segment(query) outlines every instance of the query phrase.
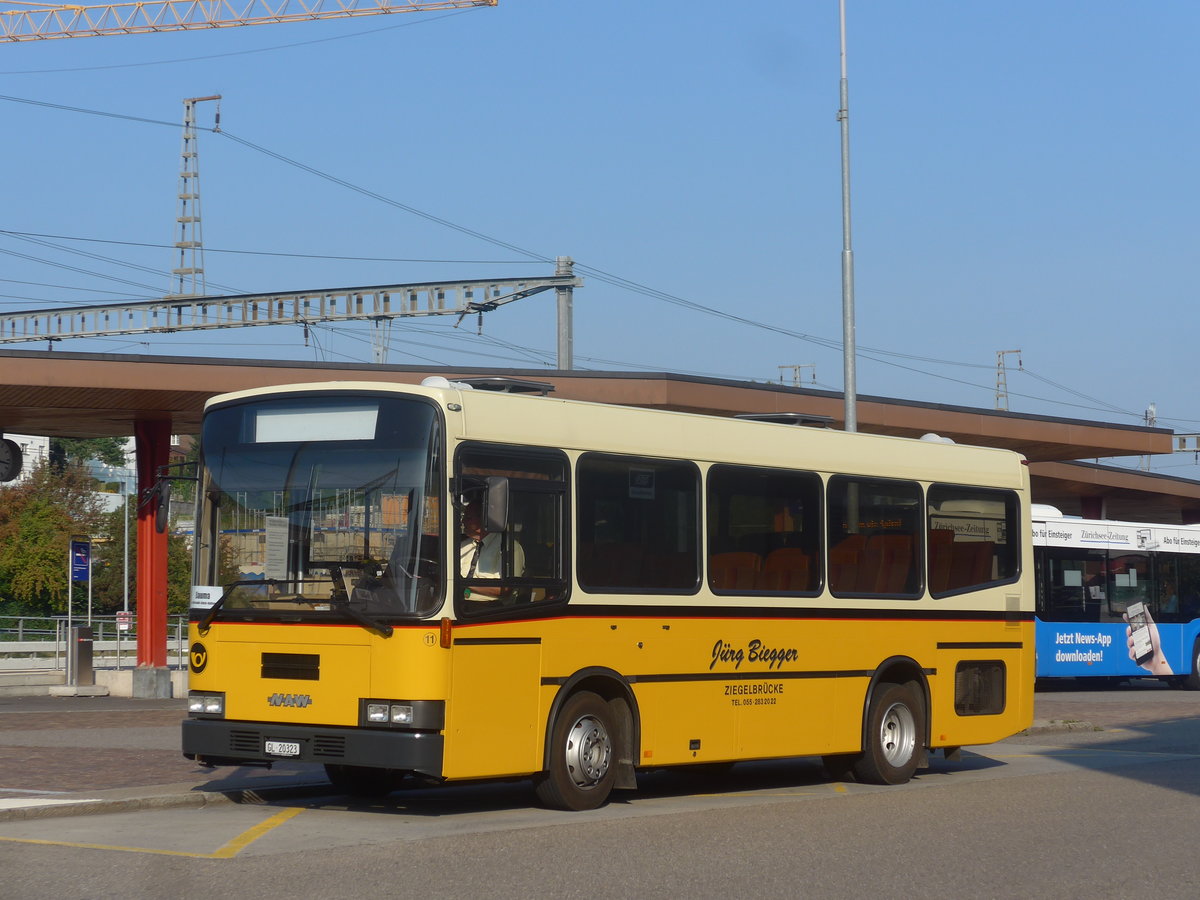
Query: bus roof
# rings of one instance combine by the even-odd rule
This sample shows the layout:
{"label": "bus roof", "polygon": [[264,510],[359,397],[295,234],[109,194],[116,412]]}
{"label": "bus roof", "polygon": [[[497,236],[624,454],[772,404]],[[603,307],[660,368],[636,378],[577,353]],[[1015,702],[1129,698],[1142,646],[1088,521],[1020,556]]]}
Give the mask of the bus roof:
{"label": "bus roof", "polygon": [[459,383],[420,385],[345,381],[287,385],[245,390],[213,397],[204,408],[274,396],[339,393],[403,394],[427,397],[443,409],[451,437],[500,443],[551,446],[570,451],[595,451],[732,463],[855,474],[887,474],[892,477],[1017,488],[1027,483],[1023,458],[1014,451],[892,436],[847,433],[826,428],[563,399],[548,396],[474,389]]}

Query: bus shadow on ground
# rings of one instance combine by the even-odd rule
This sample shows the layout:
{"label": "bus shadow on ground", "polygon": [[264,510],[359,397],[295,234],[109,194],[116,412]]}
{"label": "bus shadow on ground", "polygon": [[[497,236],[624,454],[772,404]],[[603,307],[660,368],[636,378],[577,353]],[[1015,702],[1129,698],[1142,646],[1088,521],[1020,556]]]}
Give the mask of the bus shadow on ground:
{"label": "bus shadow on ground", "polygon": [[1035,744],[1040,755],[1089,771],[1103,772],[1151,786],[1200,796],[1200,716],[1191,715],[1156,721],[1130,722],[1117,726],[1092,730],[1032,735],[1021,742]]}
{"label": "bus shadow on ground", "polygon": [[[835,794],[843,784],[828,778],[819,758],[808,757],[727,764],[702,764],[639,771],[637,791],[614,790],[607,805],[617,807],[640,801],[651,802],[726,795],[731,799],[775,794],[785,796]],[[530,778],[508,781],[485,781],[435,785],[413,780],[385,797],[368,799],[340,794],[333,788],[306,802],[306,808],[425,817],[440,817],[523,810],[548,815],[576,815],[540,808]],[[930,760],[930,768],[919,771],[913,782],[959,771],[978,771],[1005,765],[1002,761],[967,753],[960,761],[949,763],[939,756]],[[853,784],[853,788],[876,787]]]}

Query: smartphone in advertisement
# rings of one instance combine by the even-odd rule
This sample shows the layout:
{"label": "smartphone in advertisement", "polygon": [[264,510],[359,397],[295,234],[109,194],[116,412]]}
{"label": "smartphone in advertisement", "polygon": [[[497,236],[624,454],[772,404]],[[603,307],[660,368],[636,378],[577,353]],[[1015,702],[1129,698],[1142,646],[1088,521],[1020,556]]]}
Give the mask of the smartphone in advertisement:
{"label": "smartphone in advertisement", "polygon": [[1129,605],[1126,612],[1126,616],[1131,629],[1132,648],[1136,663],[1140,666],[1149,660],[1153,653],[1153,649],[1149,627],[1149,619],[1144,603],[1140,601]]}

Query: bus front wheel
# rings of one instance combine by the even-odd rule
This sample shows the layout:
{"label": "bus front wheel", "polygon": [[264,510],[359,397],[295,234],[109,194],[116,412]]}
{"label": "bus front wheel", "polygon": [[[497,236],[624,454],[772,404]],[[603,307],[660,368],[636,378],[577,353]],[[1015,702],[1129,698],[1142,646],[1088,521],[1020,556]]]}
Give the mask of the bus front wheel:
{"label": "bus front wheel", "polygon": [[554,722],[547,769],[536,785],[537,794],[542,803],[551,808],[574,811],[596,809],[606,801],[613,787],[616,775],[613,719],[608,704],[597,694],[584,691],[567,700]]}
{"label": "bus front wheel", "polygon": [[872,697],[868,711],[866,727],[866,745],[853,766],[854,774],[859,782],[891,785],[907,783],[916,771],[921,757],[921,744],[924,727],[922,705],[914,684],[880,684]]}

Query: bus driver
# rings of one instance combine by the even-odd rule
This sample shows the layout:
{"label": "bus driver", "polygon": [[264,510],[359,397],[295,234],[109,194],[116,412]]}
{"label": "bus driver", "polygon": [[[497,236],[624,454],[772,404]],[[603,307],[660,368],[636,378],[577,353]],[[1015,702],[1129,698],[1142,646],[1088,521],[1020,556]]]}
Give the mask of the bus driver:
{"label": "bus driver", "polygon": [[[465,579],[500,579],[502,575],[503,533],[486,533],[483,523],[481,498],[475,498],[466,505],[463,515],[463,536],[460,546],[460,572]],[[464,590],[464,598],[488,602],[507,594],[507,589],[498,586],[482,586],[474,584]],[[512,564],[511,577],[521,577],[525,571],[524,552],[519,542],[513,540],[512,545]]]}

